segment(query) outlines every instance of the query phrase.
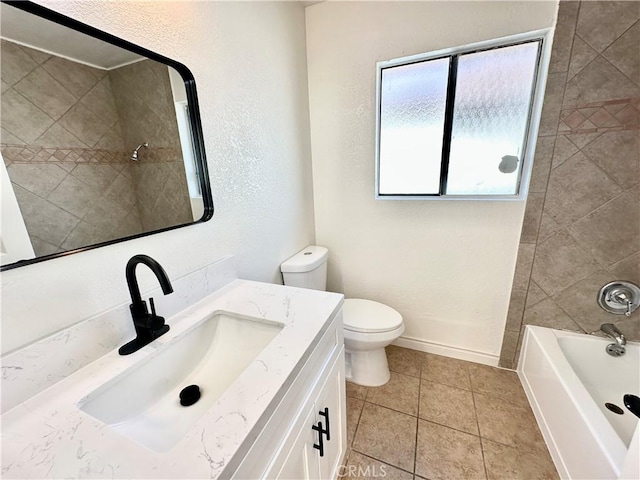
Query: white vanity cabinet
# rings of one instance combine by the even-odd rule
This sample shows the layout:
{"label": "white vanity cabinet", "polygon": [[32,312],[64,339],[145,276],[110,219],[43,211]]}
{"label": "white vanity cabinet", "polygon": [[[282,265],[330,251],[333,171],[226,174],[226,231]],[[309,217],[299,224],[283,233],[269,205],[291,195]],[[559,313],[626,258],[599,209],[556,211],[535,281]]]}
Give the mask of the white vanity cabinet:
{"label": "white vanity cabinet", "polygon": [[300,371],[233,475],[233,479],[256,479],[260,478],[305,480],[310,479],[336,479],[346,448],[346,410],[344,350],[342,332],[341,311],[336,317]]}

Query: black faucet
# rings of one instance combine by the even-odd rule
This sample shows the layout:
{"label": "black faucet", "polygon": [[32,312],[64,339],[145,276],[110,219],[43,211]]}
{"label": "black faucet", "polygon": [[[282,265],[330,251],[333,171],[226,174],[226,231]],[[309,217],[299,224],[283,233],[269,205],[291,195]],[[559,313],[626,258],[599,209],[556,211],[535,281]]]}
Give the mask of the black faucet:
{"label": "black faucet", "polygon": [[156,315],[155,307],[153,298],[150,298],[151,313],[148,312],[146,302],[142,300],[135,272],[136,266],[141,263],[147,265],[156,276],[165,295],[169,294],[173,292],[173,288],[164,269],[157,261],[146,255],[135,255],[128,262],[126,266],[126,278],[132,301],[130,308],[137,337],[123,346],[119,350],[119,355],[128,355],[138,350],[157,338],[169,331],[169,326],[165,324],[165,318]]}

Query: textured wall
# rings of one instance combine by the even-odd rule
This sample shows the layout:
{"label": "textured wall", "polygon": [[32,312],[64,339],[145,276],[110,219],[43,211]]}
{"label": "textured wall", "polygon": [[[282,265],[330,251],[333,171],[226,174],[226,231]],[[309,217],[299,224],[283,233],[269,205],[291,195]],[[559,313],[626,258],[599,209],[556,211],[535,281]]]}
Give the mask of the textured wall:
{"label": "textured wall", "polygon": [[640,341],[640,309],[629,318],[605,313],[596,303],[597,291],[607,283],[620,278],[640,283],[640,2],[563,2],[560,6],[532,181],[528,198],[500,363],[507,367],[515,366],[525,325],[530,324],[589,333],[597,331],[602,323],[614,323],[631,339]]}
{"label": "textured wall", "polygon": [[145,231],[191,222],[192,216],[173,98],[168,69],[165,65],[151,60],[146,60],[108,71],[123,132],[125,149],[129,152],[146,141],[150,146],[139,150],[139,161],[131,163],[130,169],[135,190],[140,217]]}
{"label": "textured wall", "polygon": [[142,232],[128,158],[123,151],[124,145],[113,93],[107,72],[2,40],[1,73],[3,83],[1,127],[1,149],[36,255],[51,254]]}
{"label": "textured wall", "polygon": [[[128,293],[124,276],[125,263],[133,255],[144,252],[161,262],[171,279],[186,274],[227,254],[236,254],[241,278],[271,282],[280,282],[279,263],[314,240],[314,228],[309,138],[304,18],[304,7],[296,2],[165,2],[53,1],[39,3],[181,62],[191,69],[196,79],[216,213],[212,221],[4,272],[2,276],[2,348],[5,352],[128,300]],[[139,268],[142,288],[153,285],[151,274]]]}
{"label": "textured wall", "polygon": [[403,315],[407,327],[404,336],[417,340],[415,345],[447,347],[452,354],[470,354],[497,363],[504,327],[524,207],[524,202],[466,201],[380,201],[374,199],[375,93],[376,62],[552,26],[555,20],[556,2],[323,2],[307,8],[307,36],[315,208],[317,243],[330,249],[329,288],[351,297],[361,297],[381,301],[395,308]]}

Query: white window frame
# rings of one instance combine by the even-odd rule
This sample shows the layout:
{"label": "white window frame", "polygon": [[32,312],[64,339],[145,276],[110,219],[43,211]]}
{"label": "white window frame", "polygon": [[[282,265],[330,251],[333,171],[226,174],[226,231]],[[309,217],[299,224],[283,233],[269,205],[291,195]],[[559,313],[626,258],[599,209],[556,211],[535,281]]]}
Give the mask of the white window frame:
{"label": "white window frame", "polygon": [[[441,50],[379,62],[376,65],[376,117],[375,150],[375,198],[381,200],[427,200],[431,201],[468,200],[476,201],[478,200],[521,201],[525,200],[528,192],[544,97],[553,37],[553,30],[549,28],[509,36]],[[383,194],[379,193],[380,158],[379,153],[380,139],[382,71],[387,68],[450,56],[457,55],[530,41],[542,41],[531,107],[531,112],[525,139],[525,145],[517,194],[509,195],[505,194],[481,195],[476,194],[464,195],[454,195],[450,194],[436,195],[421,194],[417,195],[403,195]]]}

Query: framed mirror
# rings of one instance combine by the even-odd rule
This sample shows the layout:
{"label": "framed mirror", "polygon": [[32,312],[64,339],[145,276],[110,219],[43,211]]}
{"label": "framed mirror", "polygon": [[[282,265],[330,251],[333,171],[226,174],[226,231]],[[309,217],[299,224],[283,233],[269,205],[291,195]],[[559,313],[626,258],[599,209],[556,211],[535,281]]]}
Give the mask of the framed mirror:
{"label": "framed mirror", "polygon": [[2,227],[0,231],[1,269],[6,270],[208,220],[213,216],[213,208],[194,78],[186,66],[31,2],[1,0],[0,20],[2,107],[0,143],[2,183]]}

